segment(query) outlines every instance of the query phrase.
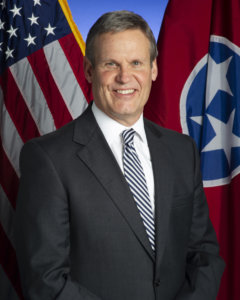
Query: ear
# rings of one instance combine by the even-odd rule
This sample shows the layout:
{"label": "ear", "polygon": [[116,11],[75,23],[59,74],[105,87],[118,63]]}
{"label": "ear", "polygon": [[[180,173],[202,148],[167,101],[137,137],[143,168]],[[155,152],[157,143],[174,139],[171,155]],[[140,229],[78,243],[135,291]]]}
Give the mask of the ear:
{"label": "ear", "polygon": [[158,70],[156,58],[152,63],[152,80],[155,81],[157,77],[158,73]]}
{"label": "ear", "polygon": [[92,83],[93,69],[93,67],[89,59],[85,56],[83,62],[84,72],[86,80],[90,83]]}

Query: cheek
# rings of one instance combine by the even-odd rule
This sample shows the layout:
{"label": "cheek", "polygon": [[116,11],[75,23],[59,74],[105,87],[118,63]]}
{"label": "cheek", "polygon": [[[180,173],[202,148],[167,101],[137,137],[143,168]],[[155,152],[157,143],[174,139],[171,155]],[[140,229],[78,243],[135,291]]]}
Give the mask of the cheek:
{"label": "cheek", "polygon": [[96,80],[98,81],[99,85],[103,86],[101,87],[106,87],[110,85],[112,82],[113,84],[114,78],[114,74],[110,73],[112,72],[100,72],[97,77]]}
{"label": "cheek", "polygon": [[138,81],[143,91],[147,91],[146,92],[150,90],[151,89],[152,81],[151,74],[147,73],[148,74],[140,74],[142,75],[138,77]]}
{"label": "cheek", "polygon": [[92,87],[93,91],[97,92],[98,93],[103,93],[105,88],[107,84],[104,78],[102,77],[96,76],[93,80]]}

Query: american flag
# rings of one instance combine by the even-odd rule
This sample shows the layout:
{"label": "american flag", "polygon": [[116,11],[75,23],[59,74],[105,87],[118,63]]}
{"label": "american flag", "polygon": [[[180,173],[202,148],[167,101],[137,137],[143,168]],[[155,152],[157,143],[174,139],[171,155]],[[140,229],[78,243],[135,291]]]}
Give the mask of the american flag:
{"label": "american flag", "polygon": [[13,227],[16,202],[20,173],[19,168],[19,153],[24,143],[30,139],[57,129],[81,114],[86,107],[91,98],[90,88],[85,80],[83,72],[83,65],[84,43],[74,23],[66,0],[1,0],[0,5],[0,300],[23,299],[21,290],[14,245],[14,236]]}

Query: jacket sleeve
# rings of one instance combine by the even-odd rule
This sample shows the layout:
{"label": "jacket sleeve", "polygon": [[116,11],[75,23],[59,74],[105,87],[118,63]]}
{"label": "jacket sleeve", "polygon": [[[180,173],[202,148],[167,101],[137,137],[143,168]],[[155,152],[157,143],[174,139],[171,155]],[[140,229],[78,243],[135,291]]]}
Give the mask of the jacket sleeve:
{"label": "jacket sleeve", "polygon": [[68,199],[66,190],[51,160],[46,152],[35,142],[31,141],[24,146],[20,157],[20,163],[21,175],[19,193],[17,201],[15,225],[16,252],[19,266],[22,286],[25,299],[38,300],[42,299],[47,300],[53,299],[64,300],[100,300],[97,296],[93,294],[85,288],[72,280],[71,275],[69,254],[70,250],[70,232]]}
{"label": "jacket sleeve", "polygon": [[193,204],[192,223],[190,233],[187,255],[186,268],[186,278],[175,300],[212,300],[216,299],[221,279],[225,264],[219,255],[219,248],[215,232],[209,218],[208,207],[203,188],[200,170],[199,156],[194,141],[193,146],[195,155],[194,174],[194,180],[195,184],[194,193]]}

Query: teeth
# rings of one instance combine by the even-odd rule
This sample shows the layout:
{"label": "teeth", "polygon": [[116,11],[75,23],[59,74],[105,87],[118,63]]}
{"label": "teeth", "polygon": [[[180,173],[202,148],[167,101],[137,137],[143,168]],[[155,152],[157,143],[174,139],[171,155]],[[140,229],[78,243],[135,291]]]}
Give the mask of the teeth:
{"label": "teeth", "polygon": [[124,94],[130,94],[134,92],[134,89],[129,89],[127,90],[117,90],[117,93]]}

